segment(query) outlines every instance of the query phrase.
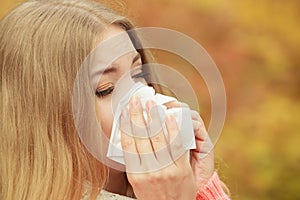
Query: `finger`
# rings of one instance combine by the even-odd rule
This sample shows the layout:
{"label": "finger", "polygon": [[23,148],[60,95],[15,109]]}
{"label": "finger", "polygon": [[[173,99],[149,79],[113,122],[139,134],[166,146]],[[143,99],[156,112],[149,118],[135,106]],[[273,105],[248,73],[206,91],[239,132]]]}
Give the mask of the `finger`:
{"label": "finger", "polygon": [[201,117],[200,116],[199,112],[198,112],[194,110],[190,110],[192,120],[195,120],[203,123],[203,121]]}
{"label": "finger", "polygon": [[[191,117],[193,121],[193,127],[196,138],[197,139],[204,140],[206,136],[207,133],[206,132],[205,128],[204,123],[198,112],[194,110],[190,110]],[[204,132],[203,130],[204,128]]]}
{"label": "finger", "polygon": [[163,131],[162,123],[161,121],[159,111],[160,113],[158,106],[156,106],[155,102],[151,101],[148,101],[146,104],[146,108],[149,121],[148,119],[150,135],[150,137],[152,144],[154,148],[154,152],[156,152],[167,146],[167,140],[165,135]]}
{"label": "finger", "polygon": [[121,143],[123,151],[131,152],[135,153],[137,152],[135,147],[135,143],[134,139],[131,134],[131,125],[130,120],[128,115],[128,111],[126,107],[122,112],[122,114],[120,117],[120,121],[121,139]]}
{"label": "finger", "polygon": [[196,140],[196,147],[195,151],[200,153],[201,151],[201,146],[204,142],[208,136],[208,134],[206,130],[202,120],[200,121],[193,120],[193,127]]}
{"label": "finger", "polygon": [[207,134],[207,133],[203,124],[204,123],[202,123],[198,121],[194,120],[192,121],[193,125],[193,128],[196,139],[201,140],[199,141],[204,141]]}
{"label": "finger", "polygon": [[198,125],[202,123],[196,122],[197,124],[197,128],[195,132],[196,142],[196,150],[195,148],[194,152],[200,153],[200,157],[202,158],[208,155],[208,154],[213,148],[213,144],[206,130],[204,125]]}
{"label": "finger", "polygon": [[142,106],[140,100],[136,97],[132,97],[130,100],[129,112],[130,114],[132,133],[134,137],[137,151],[140,154],[148,153],[152,153],[153,155],[153,148],[149,139],[148,128],[146,125],[145,119],[144,119]]}
{"label": "finger", "polygon": [[179,134],[178,126],[176,121],[175,117],[171,115],[167,115],[165,120],[166,122],[166,126],[168,131],[169,137],[169,142],[172,156],[173,160],[175,163],[179,161],[181,156],[185,153],[185,149],[184,151],[183,146],[181,138]]}
{"label": "finger", "polygon": [[164,105],[168,108],[167,109],[173,108],[184,107],[189,107],[186,103],[180,102],[177,100],[173,100],[175,101],[168,102],[162,105]]}
{"label": "finger", "polygon": [[131,166],[138,166],[140,163],[140,159],[137,152],[136,147],[135,141],[133,137],[131,136],[130,135],[130,121],[127,108],[125,108],[122,112],[122,114],[120,118],[120,122],[121,138],[121,143],[124,156],[125,166],[126,164],[126,170],[129,169],[131,169]]}
{"label": "finger", "polygon": [[200,157],[201,159],[205,157],[212,151],[213,151],[213,147],[214,147],[212,142],[209,136],[210,135],[207,135],[204,141],[200,142]]}
{"label": "finger", "polygon": [[164,125],[161,121],[160,117],[159,108],[153,101],[150,101],[146,103],[146,109],[149,117],[148,118],[151,122],[149,123],[151,135],[150,139],[153,146],[154,152],[157,160],[161,165],[162,167],[167,166],[172,163],[173,163],[170,150],[168,146],[166,145],[168,144],[166,136],[167,135],[163,132],[168,130],[164,130],[162,126]]}
{"label": "finger", "polygon": [[146,102],[146,104],[147,120],[148,125],[151,129],[150,133],[149,134],[150,137],[157,135],[161,130],[162,129],[160,117],[158,107],[154,101],[150,100]]}
{"label": "finger", "polygon": [[[139,98],[135,96],[132,96],[129,103],[129,111],[130,119],[133,129],[134,127],[133,133],[135,137],[147,137],[147,132],[144,130],[146,126],[146,123],[143,114],[143,109]],[[136,131],[134,132],[135,129],[140,129],[142,130]]]}

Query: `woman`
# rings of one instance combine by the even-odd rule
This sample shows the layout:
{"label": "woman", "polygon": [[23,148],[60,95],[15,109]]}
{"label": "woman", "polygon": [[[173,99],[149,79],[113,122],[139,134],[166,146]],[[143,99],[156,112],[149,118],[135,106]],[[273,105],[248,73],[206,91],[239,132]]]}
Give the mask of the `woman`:
{"label": "woman", "polygon": [[[184,156],[169,166],[158,171],[148,174],[123,173],[107,167],[92,156],[79,138],[72,114],[72,103],[73,87],[79,68],[89,54],[100,42],[121,32],[133,28],[132,24],[125,18],[116,14],[102,5],[94,2],[70,0],[69,1],[37,0],[27,2],[20,5],[3,18],[0,24],[1,129],[0,164],[0,199],[79,199],[89,197],[93,199],[104,197],[108,195],[106,191],[128,196],[134,196],[140,199],[224,199],[228,198],[221,188],[219,179],[213,168],[213,154],[212,150],[205,158],[199,158],[200,144],[207,134],[199,115],[193,111],[194,127],[197,143],[197,149],[191,152],[191,165]],[[101,78],[96,88],[95,93],[96,102],[95,107],[98,120],[104,131],[109,134],[112,121],[109,116],[104,115],[105,102],[110,101],[109,93],[113,91],[101,81],[106,80]],[[112,78],[118,78],[124,73],[137,65],[147,63],[147,54],[142,50],[137,50],[118,59],[122,73]],[[141,116],[139,99],[132,98],[128,113],[124,120],[129,118],[133,121],[139,121]],[[123,134],[122,143],[124,150],[136,152],[138,149],[132,149],[132,142],[140,142]],[[176,134],[176,124],[171,116],[166,122],[170,134]],[[134,36],[130,36],[133,47],[139,42]],[[141,55],[130,64],[123,62],[136,57],[136,55]],[[167,107],[175,107],[181,105],[177,102],[173,102]],[[148,108],[153,107],[149,101]],[[129,193],[132,186],[133,192]]]}

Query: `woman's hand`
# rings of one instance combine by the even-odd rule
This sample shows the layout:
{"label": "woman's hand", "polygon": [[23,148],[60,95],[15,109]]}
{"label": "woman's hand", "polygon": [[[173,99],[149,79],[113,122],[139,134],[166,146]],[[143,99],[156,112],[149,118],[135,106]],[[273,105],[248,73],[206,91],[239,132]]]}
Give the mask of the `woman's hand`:
{"label": "woman's hand", "polygon": [[169,138],[166,138],[157,108],[153,102],[147,102],[146,108],[148,115],[148,123],[144,120],[141,103],[138,98],[134,97],[130,100],[129,113],[126,108],[122,113],[120,125],[121,127],[121,141],[124,154],[127,175],[128,179],[134,190],[137,199],[159,199],[194,200],[196,197],[196,186],[193,175],[193,171],[189,162],[187,152],[183,149],[181,140],[178,136],[178,128],[175,118],[171,116],[167,116],[165,121],[166,127],[166,131],[168,131]]}
{"label": "woman's hand", "polygon": [[214,154],[213,145],[209,137],[202,119],[201,118],[198,112],[196,111],[191,110],[191,114],[193,122],[193,126],[195,135],[196,145],[196,149],[190,151],[190,161],[194,174],[196,182],[197,188],[198,190],[202,188],[208,181],[213,174],[214,172]]}
{"label": "woman's hand", "polygon": [[[204,125],[203,121],[200,116],[198,112],[191,110],[191,114],[196,143],[196,149],[190,151],[190,162],[193,172],[197,189],[198,190],[202,188],[208,181],[214,172],[214,156],[213,145],[209,137]],[[175,101],[165,104],[168,109],[178,107],[188,107],[188,105],[181,103],[177,101]]]}

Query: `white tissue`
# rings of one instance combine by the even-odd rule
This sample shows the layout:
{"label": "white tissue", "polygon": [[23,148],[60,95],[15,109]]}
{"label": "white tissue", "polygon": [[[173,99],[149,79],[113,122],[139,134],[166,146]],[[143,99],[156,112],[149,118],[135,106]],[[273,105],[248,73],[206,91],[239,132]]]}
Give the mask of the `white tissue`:
{"label": "white tissue", "polygon": [[[160,94],[156,94],[153,88],[138,82],[133,85],[133,86],[127,93],[120,101],[115,111],[114,120],[111,133],[109,146],[108,148],[107,157],[119,163],[124,164],[124,160],[122,148],[121,143],[121,133],[119,129],[119,121],[121,112],[121,108],[128,105],[131,96],[135,95],[140,98],[141,102],[144,112],[144,116],[146,119],[147,115],[145,109],[145,105],[147,100],[153,100],[156,104],[161,106],[166,114],[170,114],[174,116],[177,122],[180,136],[182,141],[183,147],[185,150],[194,149],[196,148],[194,133],[193,128],[192,121],[189,108],[185,107],[179,108],[166,109],[166,108],[163,104],[176,100],[175,98],[167,96]],[[163,119],[164,119],[164,116],[159,116]]]}

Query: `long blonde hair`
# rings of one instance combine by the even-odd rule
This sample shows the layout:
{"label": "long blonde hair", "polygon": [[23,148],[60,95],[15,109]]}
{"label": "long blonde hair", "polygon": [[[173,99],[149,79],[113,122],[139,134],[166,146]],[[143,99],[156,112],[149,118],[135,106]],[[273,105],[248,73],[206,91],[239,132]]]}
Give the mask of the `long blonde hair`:
{"label": "long blonde hair", "polygon": [[[105,26],[114,23],[126,29],[133,28],[132,24],[125,18],[115,13],[98,3],[80,0],[37,0],[24,3],[20,5],[3,18],[0,24],[0,76],[1,88],[0,93],[1,109],[0,180],[0,199],[80,199],[84,189],[84,183],[88,181],[91,185],[91,195],[94,199],[105,183],[107,174],[106,167],[91,156],[82,144],[76,132],[72,114],[72,94],[74,81],[77,71],[84,59],[92,50]],[[146,58],[141,49],[143,61],[146,62]]]}

